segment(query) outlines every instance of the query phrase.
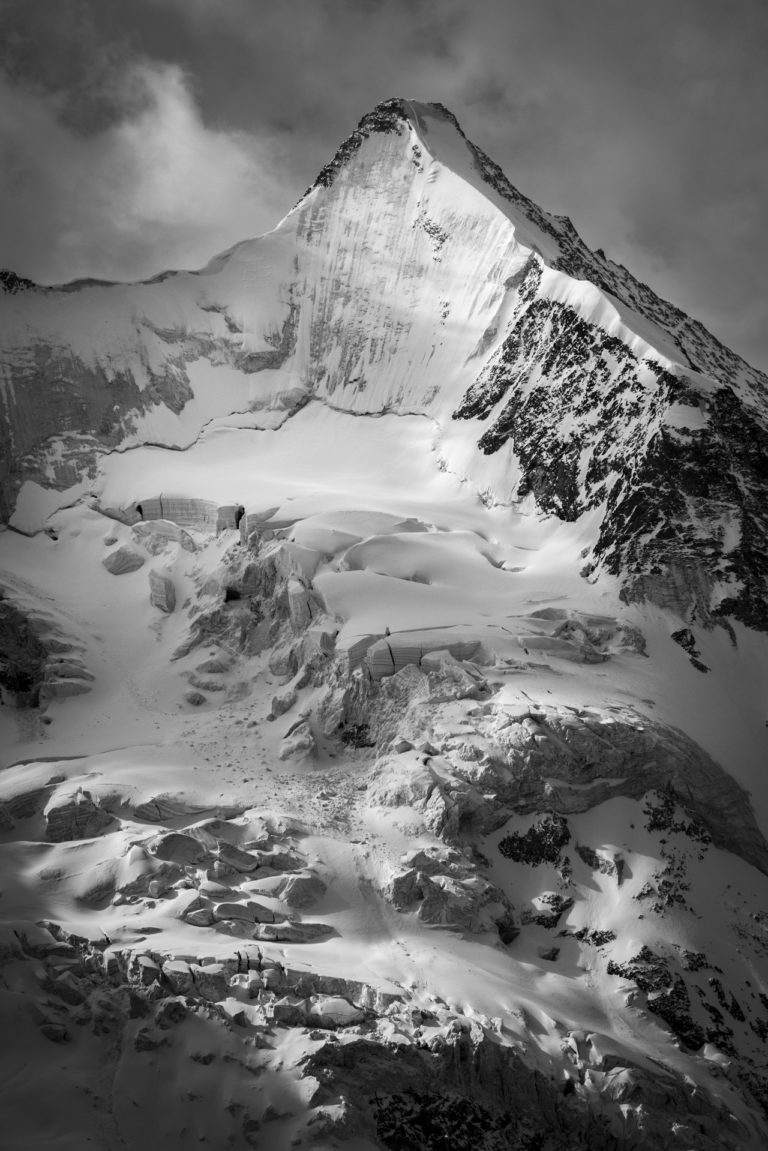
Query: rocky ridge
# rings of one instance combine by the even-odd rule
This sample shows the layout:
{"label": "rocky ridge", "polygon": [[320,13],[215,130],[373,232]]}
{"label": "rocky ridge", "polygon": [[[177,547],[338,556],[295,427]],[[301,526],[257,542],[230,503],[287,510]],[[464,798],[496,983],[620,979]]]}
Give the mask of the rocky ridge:
{"label": "rocky ridge", "polygon": [[[512,498],[533,496],[541,510],[569,521],[600,508],[599,526],[583,572],[592,579],[603,569],[620,577],[628,601],[651,601],[704,626],[733,619],[765,631],[766,572],[762,548],[768,439],[765,378],[618,266],[587,249],[567,219],[548,215],[517,191],[487,156],[466,140],[454,117],[442,107],[389,99],[364,118],[286,221],[286,238],[297,245],[298,277],[282,286],[287,302],[265,308],[275,316],[262,330],[244,327],[241,300],[228,300],[230,271],[240,259],[261,259],[240,246],[196,275],[174,274],[137,286],[87,284],[32,291],[23,285],[5,296],[23,316],[25,299],[42,310],[36,336],[11,340],[6,360],[2,418],[3,455],[11,469],[2,487],[8,517],[22,480],[63,488],[95,476],[104,451],[123,450],[156,410],[166,408],[183,421],[196,395],[196,364],[252,375],[287,370],[307,381],[263,400],[246,399],[243,412],[278,403],[288,413],[313,395],[349,410],[389,410],[393,398],[369,399],[371,374],[384,369],[381,347],[361,332],[370,324],[403,325],[400,315],[373,316],[371,287],[361,280],[357,253],[337,254],[332,271],[338,298],[309,303],[316,253],[323,253],[337,213],[344,217],[360,192],[357,182],[389,156],[420,189],[435,128],[452,133],[467,152],[461,179],[476,178],[501,207],[482,206],[502,223],[505,203],[520,237],[476,345],[455,350],[471,382],[453,417],[482,421],[477,450],[495,455],[508,442],[521,471]],[[143,319],[120,354],[95,348],[61,357],[62,334],[44,335],[57,292],[117,319],[135,295]],[[439,261],[464,259],[454,217],[420,193],[413,227],[427,221],[421,245],[432,250],[439,233]],[[630,313],[618,327],[613,300],[659,329],[659,348],[638,346]],[[562,278],[590,281],[600,300],[562,302]],[[402,266],[417,257],[413,294],[423,291],[426,249],[415,258],[416,236],[400,241]],[[176,298],[189,317],[183,332],[159,319]],[[402,237],[414,205],[400,192],[393,204]],[[429,327],[437,348],[445,341],[445,318],[438,313]],[[321,365],[332,357],[328,334],[340,350],[340,367],[330,376]],[[443,288],[440,307],[450,317],[460,305]],[[408,410],[421,401],[403,391],[394,401]],[[389,196],[376,175],[371,193]],[[597,402],[601,418],[590,418]]]}
{"label": "rocky ridge", "polygon": [[[736,659],[759,670],[766,591],[762,549],[764,381],[618,267],[584,249],[572,226],[525,201],[440,106],[388,100],[365,119],[276,233],[226,252],[198,274],[170,274],[146,285],[79,285],[45,291],[5,277],[7,299],[36,334],[8,351],[4,427],[9,452],[6,596],[0,603],[2,718],[19,748],[0,775],[0,1005],[31,1053],[37,1082],[74,1109],[73,1138],[132,1148],[206,1141],[238,1147],[493,1148],[757,1148],[765,1145],[768,1023],[768,849],[760,823],[759,780],[746,771],[756,719],[745,673],[742,699],[727,693]],[[659,327],[658,346],[639,337],[610,295]],[[385,482],[370,484],[379,464],[370,424],[387,429]],[[727,739],[691,719],[691,698],[714,710]],[[57,426],[31,418],[42,390],[52,389]],[[468,153],[469,169],[441,162],[446,133]],[[94,345],[76,327],[82,300],[93,313]],[[105,334],[135,314],[128,341]],[[158,1075],[169,1085],[161,1115],[154,1106]],[[101,1069],[86,1090],[79,1066]],[[429,466],[412,472],[415,444]]]}

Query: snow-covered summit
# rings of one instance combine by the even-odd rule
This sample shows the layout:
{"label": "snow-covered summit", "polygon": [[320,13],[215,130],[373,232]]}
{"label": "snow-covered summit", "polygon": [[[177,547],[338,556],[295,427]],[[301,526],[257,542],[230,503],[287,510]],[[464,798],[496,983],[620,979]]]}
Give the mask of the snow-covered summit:
{"label": "snow-covered summit", "polygon": [[[766,378],[600,253],[590,253],[566,218],[549,215],[517,191],[494,163],[466,139],[453,115],[441,106],[398,99],[385,101],[363,118],[303,198],[270,235],[237,244],[197,273],[167,273],[141,285],[82,283],[40,290],[6,277],[1,420],[3,507],[11,519],[22,483],[67,489],[107,451],[147,442],[186,448],[212,420],[248,414],[255,425],[271,426],[312,399],[352,413],[417,413],[433,419],[444,465],[498,500],[512,504],[532,494],[542,511],[570,521],[595,511],[587,571],[618,574],[629,600],[648,599],[672,608],[688,622],[732,618],[765,630],[766,560],[756,542],[765,529]],[[26,512],[12,523],[43,526]]]}
{"label": "snow-covered summit", "polygon": [[[465,135],[453,113],[443,105],[395,98],[382,102],[362,119],[359,125],[322,170],[313,186],[330,186],[337,171],[369,135],[378,132],[400,132],[406,127],[419,136],[420,146],[434,159],[447,167],[495,202],[499,209],[511,218],[544,258],[574,278],[588,281],[631,310],[636,325],[650,332],[656,324],[683,356],[683,361],[691,370],[708,372],[721,381],[733,383],[735,376],[744,376],[759,389],[764,389],[768,378],[724,346],[701,325],[672,304],[659,298],[648,286],[636,280],[625,267],[610,260],[600,248],[595,253],[586,246],[568,217],[548,213],[514,187],[499,166]],[[655,340],[663,338],[657,330]]]}
{"label": "snow-covered summit", "polygon": [[0,458],[4,520],[0,535],[0,1024],[15,1040],[0,1051],[4,1131],[10,1146],[186,1148],[193,1142],[247,1148],[575,1150],[759,1151],[768,1130],[768,784],[766,780],[766,381],[696,325],[515,190],[442,107],[397,99],[374,109],[272,233],[240,242],[196,272],[168,272],[140,284],[75,283],[46,289],[1,273]]}

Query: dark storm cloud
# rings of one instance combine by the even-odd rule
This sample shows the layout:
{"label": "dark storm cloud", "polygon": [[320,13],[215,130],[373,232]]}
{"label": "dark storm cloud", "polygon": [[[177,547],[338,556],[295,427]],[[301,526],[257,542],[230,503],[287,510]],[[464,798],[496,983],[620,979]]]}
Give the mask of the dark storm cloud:
{"label": "dark storm cloud", "polygon": [[196,266],[228,244],[271,227],[286,208],[281,178],[282,144],[267,128],[252,134],[224,124],[206,123],[183,59],[152,54],[143,42],[140,23],[130,26],[120,5],[113,3],[24,3],[6,0],[0,5],[0,162],[4,176],[0,196],[0,263],[46,283],[87,275],[139,278],[167,266]]}
{"label": "dark storm cloud", "polygon": [[0,0],[3,83],[0,100],[4,179],[2,262],[44,280],[82,274],[145,275],[172,264],[197,265],[219,248],[269,227],[289,208],[363,113],[390,94],[444,102],[457,114],[467,134],[500,163],[515,184],[549,210],[569,214],[591,246],[601,246],[751,359],[768,367],[768,342],[763,277],[768,245],[763,219],[768,181],[767,77],[768,7],[763,0],[579,0],[283,0],[81,0]]}

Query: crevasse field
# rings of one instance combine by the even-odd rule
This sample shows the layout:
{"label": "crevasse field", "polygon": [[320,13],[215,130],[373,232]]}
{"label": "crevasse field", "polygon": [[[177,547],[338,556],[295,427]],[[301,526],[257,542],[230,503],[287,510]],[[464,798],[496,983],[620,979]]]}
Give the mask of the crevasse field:
{"label": "crevasse field", "polygon": [[[23,287],[2,297],[5,527],[0,536],[0,960],[0,1016],[4,1024],[0,1108],[8,1150],[260,1148],[716,1149],[765,1147],[768,1020],[768,822],[765,589],[759,461],[733,447],[723,405],[765,433],[765,380],[695,324],[515,191],[441,106],[389,100],[369,115],[274,233],[236,246],[196,273],[169,273],[145,284]],[[729,484],[715,477],[711,460],[728,458]]]}

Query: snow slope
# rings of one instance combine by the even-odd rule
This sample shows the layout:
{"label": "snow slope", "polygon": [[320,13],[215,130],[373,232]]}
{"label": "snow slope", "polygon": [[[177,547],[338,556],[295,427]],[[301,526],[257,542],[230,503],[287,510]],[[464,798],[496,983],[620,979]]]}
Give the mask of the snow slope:
{"label": "snow slope", "polygon": [[0,798],[2,1017],[18,1036],[2,1080],[10,1147],[188,1147],[193,1140],[237,1147],[483,1147],[761,1148],[766,1138],[768,798],[765,725],[764,380],[694,324],[517,192],[440,106],[390,100],[367,116],[276,231],[226,251],[198,273],[169,273],[143,285],[76,284],[48,290],[5,278],[2,422],[6,527],[0,535]]}

